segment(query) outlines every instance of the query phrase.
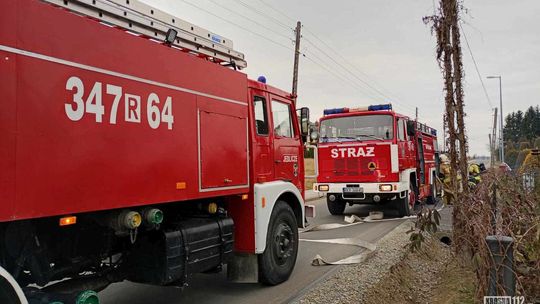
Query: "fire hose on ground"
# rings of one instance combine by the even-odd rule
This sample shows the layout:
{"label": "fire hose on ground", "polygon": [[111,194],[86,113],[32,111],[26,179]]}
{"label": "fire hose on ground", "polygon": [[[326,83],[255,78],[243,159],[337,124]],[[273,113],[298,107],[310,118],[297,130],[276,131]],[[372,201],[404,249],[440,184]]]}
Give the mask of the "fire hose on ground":
{"label": "fire hose on ground", "polygon": [[[307,242],[355,246],[363,248],[367,250],[351,256],[335,261],[331,262],[324,258],[318,254],[314,257],[311,263],[312,266],[337,265],[344,265],[357,264],[361,263],[373,255],[377,249],[376,245],[356,237],[350,238],[318,239],[309,239],[301,238],[300,241]],[[370,212],[370,215],[364,218],[361,218],[355,215],[345,216],[344,220],[347,224],[331,223],[318,225],[304,229],[299,233],[305,233],[317,231],[323,231],[353,226],[365,223],[376,222],[395,221],[416,218],[416,215],[396,218],[383,219],[383,212]],[[444,207],[444,205],[440,208],[436,211],[441,211]]]}

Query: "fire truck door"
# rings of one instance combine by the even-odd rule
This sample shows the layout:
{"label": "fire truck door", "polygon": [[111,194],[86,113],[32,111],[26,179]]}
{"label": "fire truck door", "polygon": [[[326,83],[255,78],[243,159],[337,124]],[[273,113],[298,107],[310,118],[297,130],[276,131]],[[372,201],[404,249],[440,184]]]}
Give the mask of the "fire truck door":
{"label": "fire truck door", "polygon": [[398,142],[397,140],[398,148],[399,170],[410,167],[409,163],[410,159],[408,143],[406,137],[405,120],[401,119],[397,119],[397,128]]}
{"label": "fire truck door", "polygon": [[417,139],[417,144],[418,162],[419,174],[418,179],[421,185],[424,185],[426,181],[425,180],[425,159],[424,152],[423,139],[420,135]]}
{"label": "fire truck door", "polygon": [[274,166],[275,178],[291,182],[297,186],[299,179],[299,160],[300,146],[298,133],[293,123],[293,118],[294,112],[291,108],[291,103],[277,98],[273,96],[271,101],[274,142]]}
{"label": "fire truck door", "polygon": [[268,100],[265,93],[261,91],[254,91],[251,98],[253,102],[252,106],[253,124],[253,149],[252,153],[254,178],[256,183],[260,183],[272,180],[273,173],[273,152],[270,139],[269,107]]}

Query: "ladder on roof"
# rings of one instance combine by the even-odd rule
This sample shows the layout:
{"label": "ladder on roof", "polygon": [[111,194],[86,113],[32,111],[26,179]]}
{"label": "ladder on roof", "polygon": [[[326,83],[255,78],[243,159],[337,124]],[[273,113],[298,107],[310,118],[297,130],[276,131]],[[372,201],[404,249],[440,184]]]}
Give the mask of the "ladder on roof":
{"label": "ladder on roof", "polygon": [[[96,19],[106,24],[122,28],[130,32],[146,36],[152,39],[164,42],[168,38],[168,42],[173,46],[204,57],[212,61],[223,64],[228,64],[240,69],[248,66],[243,54],[233,49],[233,42],[228,39],[197,26],[136,0],[41,0],[62,7],[78,14]],[[174,37],[176,31],[176,38],[172,41],[170,34]]]}

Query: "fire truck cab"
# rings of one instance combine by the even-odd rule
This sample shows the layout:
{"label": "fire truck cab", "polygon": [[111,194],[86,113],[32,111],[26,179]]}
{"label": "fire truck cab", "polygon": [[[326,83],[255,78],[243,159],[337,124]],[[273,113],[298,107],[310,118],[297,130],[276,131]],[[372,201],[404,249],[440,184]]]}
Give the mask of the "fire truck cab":
{"label": "fire truck cab", "polygon": [[352,109],[347,108],[327,109],[319,122],[318,163],[318,174],[317,181],[314,185],[314,191],[326,193],[328,209],[334,215],[343,214],[347,204],[394,204],[400,216],[409,216],[414,209],[415,203],[420,200],[435,201],[436,193],[436,173],[437,131],[393,111],[391,104],[384,104]]}

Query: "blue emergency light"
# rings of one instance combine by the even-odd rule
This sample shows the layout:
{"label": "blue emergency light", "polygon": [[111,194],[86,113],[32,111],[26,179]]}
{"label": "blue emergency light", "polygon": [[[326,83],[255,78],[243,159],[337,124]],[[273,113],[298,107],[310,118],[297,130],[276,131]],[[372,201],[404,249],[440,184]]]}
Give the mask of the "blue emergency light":
{"label": "blue emergency light", "polygon": [[390,104],[381,104],[379,105],[371,105],[367,107],[353,108],[352,109],[346,108],[339,108],[325,109],[323,113],[324,115],[328,115],[353,112],[373,111],[392,110],[392,105]]}
{"label": "blue emergency light", "polygon": [[347,108],[335,108],[331,109],[325,109],[323,112],[324,115],[338,114],[341,113],[348,113],[349,111],[349,109]]}
{"label": "blue emergency light", "polygon": [[369,111],[375,111],[388,110],[392,110],[392,105],[390,104],[381,104],[379,105],[370,105],[368,108]]}

